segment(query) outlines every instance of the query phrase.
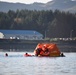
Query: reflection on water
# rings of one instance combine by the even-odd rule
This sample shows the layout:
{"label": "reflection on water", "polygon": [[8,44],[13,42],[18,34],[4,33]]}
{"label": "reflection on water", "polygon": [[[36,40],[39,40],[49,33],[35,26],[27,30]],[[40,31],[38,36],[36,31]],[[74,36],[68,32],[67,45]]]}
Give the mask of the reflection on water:
{"label": "reflection on water", "polygon": [[[76,75],[76,53],[63,53],[67,56],[65,57],[25,57],[23,56],[25,52],[7,52],[9,56],[7,57],[4,56],[5,52],[0,52],[0,75]],[[27,53],[33,54],[33,52],[29,52]]]}

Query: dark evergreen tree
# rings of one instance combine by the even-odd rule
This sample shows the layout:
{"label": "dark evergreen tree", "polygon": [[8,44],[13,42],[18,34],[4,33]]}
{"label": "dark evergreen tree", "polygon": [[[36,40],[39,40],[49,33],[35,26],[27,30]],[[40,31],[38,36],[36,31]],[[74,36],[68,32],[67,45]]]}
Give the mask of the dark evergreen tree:
{"label": "dark evergreen tree", "polygon": [[70,37],[70,32],[73,31],[72,34],[73,32],[73,37],[76,37],[76,12],[75,14],[67,12],[63,12],[62,10],[62,12],[58,10],[52,11],[53,10],[49,10],[43,11],[45,10],[40,11],[34,10],[28,10],[24,9],[26,10],[20,10],[14,11],[10,10],[6,13],[2,12],[0,12],[0,29],[9,29],[24,30],[35,30],[41,33],[45,36],[46,33],[46,37],[52,38],[55,37],[53,38],[62,37]]}

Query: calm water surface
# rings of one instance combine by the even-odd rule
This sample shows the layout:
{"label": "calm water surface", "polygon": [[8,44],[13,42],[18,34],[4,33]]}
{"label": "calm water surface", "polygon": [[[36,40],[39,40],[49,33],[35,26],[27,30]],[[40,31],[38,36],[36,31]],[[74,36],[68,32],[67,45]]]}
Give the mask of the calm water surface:
{"label": "calm water surface", "polygon": [[[7,57],[4,56],[5,52],[0,52],[0,75],[76,75],[76,53],[63,53],[67,56],[65,57],[25,57],[23,56],[24,52],[6,52],[10,55]],[[32,51],[31,54],[33,54]]]}

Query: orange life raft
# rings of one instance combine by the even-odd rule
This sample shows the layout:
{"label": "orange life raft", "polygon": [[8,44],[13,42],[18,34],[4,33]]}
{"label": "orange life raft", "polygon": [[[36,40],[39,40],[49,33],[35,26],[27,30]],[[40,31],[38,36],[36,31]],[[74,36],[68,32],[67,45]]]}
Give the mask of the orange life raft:
{"label": "orange life raft", "polygon": [[48,43],[39,43],[34,51],[34,54],[37,56],[44,56],[55,57],[60,56],[61,53],[56,44]]}

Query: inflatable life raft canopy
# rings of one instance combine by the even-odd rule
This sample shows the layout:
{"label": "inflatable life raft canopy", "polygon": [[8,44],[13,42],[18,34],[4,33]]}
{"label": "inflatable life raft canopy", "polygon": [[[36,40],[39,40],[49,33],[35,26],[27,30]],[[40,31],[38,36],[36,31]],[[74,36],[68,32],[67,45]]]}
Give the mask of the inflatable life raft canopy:
{"label": "inflatable life raft canopy", "polygon": [[48,43],[39,43],[36,47],[34,51],[34,54],[37,56],[46,56],[55,57],[60,56],[61,53],[56,44]]}

